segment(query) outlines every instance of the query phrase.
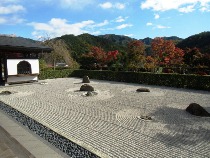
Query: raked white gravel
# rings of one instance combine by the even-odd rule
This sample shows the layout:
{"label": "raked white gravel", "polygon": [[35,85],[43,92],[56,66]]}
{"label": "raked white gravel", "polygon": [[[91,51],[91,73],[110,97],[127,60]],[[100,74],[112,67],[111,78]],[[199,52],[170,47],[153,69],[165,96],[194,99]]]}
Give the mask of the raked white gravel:
{"label": "raked white gravel", "polygon": [[[187,157],[192,157],[205,158],[210,157],[210,118],[193,116],[185,112],[186,107],[191,103],[195,102],[201,105],[210,113],[210,93],[206,91],[191,90],[138,84],[134,84],[94,80],[90,83],[94,88],[97,95],[87,97],[85,92],[80,92],[81,83],[82,79],[76,78],[63,78],[61,79],[50,79],[27,85],[9,86],[0,88],[0,92],[6,90],[13,92],[11,95],[1,95],[0,100],[18,110],[78,144],[95,153],[102,157],[122,158],[163,157]],[[142,87],[149,88],[151,92],[147,93],[139,93],[135,90]],[[139,116],[150,116],[153,120],[144,120]]]}

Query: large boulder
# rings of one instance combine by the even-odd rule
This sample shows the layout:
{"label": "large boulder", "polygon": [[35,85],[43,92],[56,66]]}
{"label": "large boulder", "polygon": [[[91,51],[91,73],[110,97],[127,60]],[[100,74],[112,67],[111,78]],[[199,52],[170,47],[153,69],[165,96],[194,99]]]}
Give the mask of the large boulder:
{"label": "large boulder", "polygon": [[94,91],[94,89],[91,85],[85,84],[80,87],[80,91]]}
{"label": "large boulder", "polygon": [[83,76],[82,84],[83,83],[90,83],[89,77],[87,76]]}
{"label": "large boulder", "polygon": [[149,92],[151,91],[147,88],[139,88],[135,91],[138,92]]}
{"label": "large boulder", "polygon": [[210,117],[210,113],[207,112],[203,107],[196,103],[191,103],[186,109],[186,111],[193,115],[206,117]]}

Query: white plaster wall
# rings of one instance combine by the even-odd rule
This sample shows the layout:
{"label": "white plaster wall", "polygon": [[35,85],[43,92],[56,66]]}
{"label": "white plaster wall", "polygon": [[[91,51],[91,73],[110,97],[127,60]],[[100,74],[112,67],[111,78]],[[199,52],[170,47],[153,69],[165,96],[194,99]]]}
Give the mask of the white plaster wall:
{"label": "white plaster wall", "polygon": [[30,63],[31,65],[32,74],[37,73],[39,74],[39,60],[37,59],[8,59],[7,61],[7,65],[8,75],[17,75],[17,64],[22,61],[26,61]]}

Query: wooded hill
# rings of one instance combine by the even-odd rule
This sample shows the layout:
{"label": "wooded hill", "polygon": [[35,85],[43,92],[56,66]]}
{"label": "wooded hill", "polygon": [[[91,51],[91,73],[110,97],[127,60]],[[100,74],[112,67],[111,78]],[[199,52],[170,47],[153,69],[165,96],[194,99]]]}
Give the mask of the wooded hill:
{"label": "wooded hill", "polygon": [[191,36],[179,42],[176,46],[182,49],[188,48],[192,48],[197,47],[200,51],[200,52],[204,54],[206,53],[210,54],[210,32],[204,32],[194,35]]}
{"label": "wooded hill", "polygon": [[[92,46],[100,47],[104,50],[107,51],[111,51],[118,50],[122,55],[122,57],[126,55],[127,49],[127,44],[132,41],[137,39],[131,38],[126,36],[110,34],[97,36],[92,35],[85,33],[87,34],[82,34],[77,36],[71,35],[65,35],[51,40],[46,42],[47,43],[51,43],[50,46],[52,46],[52,40],[55,44],[56,42],[57,41],[64,41],[62,42],[57,42],[58,44],[60,48],[53,49],[55,50],[50,56],[52,57],[45,57],[44,60],[49,64],[53,64],[52,61],[53,58],[57,58],[55,62],[66,62],[68,65],[70,61],[79,62],[79,57],[80,59],[81,55],[89,52]],[[203,53],[210,53],[210,32],[202,32],[204,33],[197,34],[184,39],[175,36],[167,37],[163,37],[164,40],[171,40],[175,43],[177,47],[184,49],[187,47],[190,48],[196,47],[200,49],[202,54]],[[151,43],[153,39],[148,37],[143,39],[139,39],[140,40],[145,44],[146,48],[146,54],[149,55],[152,53],[150,47]],[[62,52],[56,52],[62,49],[64,53],[62,55]],[[68,52],[69,56],[65,53]],[[58,47],[58,46],[54,46],[54,47]],[[59,56],[58,58],[55,56]],[[50,61],[48,60],[51,59]]]}

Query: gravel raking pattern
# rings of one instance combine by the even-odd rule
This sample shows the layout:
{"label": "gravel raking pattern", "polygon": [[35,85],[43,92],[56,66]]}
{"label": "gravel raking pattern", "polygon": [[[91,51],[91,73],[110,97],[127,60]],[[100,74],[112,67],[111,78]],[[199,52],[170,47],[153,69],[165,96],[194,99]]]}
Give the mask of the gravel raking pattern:
{"label": "gravel raking pattern", "polygon": [[[82,79],[74,78],[66,78],[64,79],[53,79],[45,80],[46,84],[37,84],[13,86],[1,88],[0,91],[7,90],[13,93],[9,95],[0,96],[0,100],[16,109],[72,141],[80,145],[101,157],[105,157],[120,158],[124,157],[128,158],[147,157],[197,157],[199,158],[210,157],[210,118],[203,118],[192,116],[184,110],[190,103],[195,102],[201,105],[210,112],[210,92],[152,86],[147,85],[120,83],[116,82],[91,80],[91,84],[98,94],[94,96],[85,96],[84,93],[79,91]],[[137,93],[136,88],[145,87],[150,89],[150,93]],[[153,120],[146,120],[140,119],[140,115],[150,116]]]}

